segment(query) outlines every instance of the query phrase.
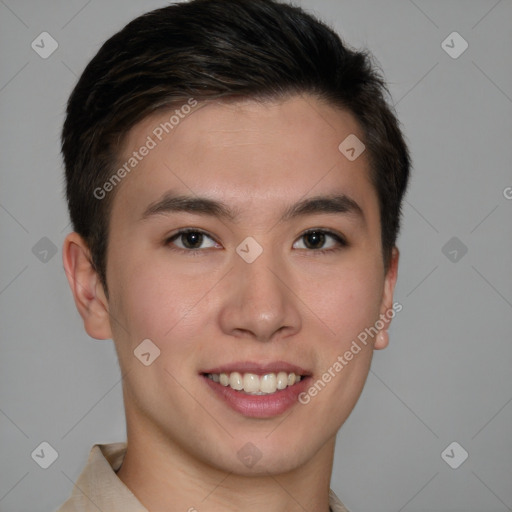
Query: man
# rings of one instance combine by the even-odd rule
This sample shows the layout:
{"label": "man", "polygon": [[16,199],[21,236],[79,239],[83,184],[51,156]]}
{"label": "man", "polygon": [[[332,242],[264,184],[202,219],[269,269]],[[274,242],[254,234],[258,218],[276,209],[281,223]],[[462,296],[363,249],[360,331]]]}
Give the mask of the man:
{"label": "man", "polygon": [[385,86],[366,54],[348,49],[328,27],[298,8],[268,0],[195,0],[150,12],[134,20],[105,43],[83,73],[70,98],[62,137],[69,209],[75,232],[68,234],[63,247],[64,267],[87,334],[96,339],[114,339],[123,378],[123,393],[127,425],[127,443],[96,444],[70,498],[58,511],[92,510],[113,511],[346,511],[329,487],[336,435],[358,400],[369,370],[373,351],[387,346],[389,323],[398,305],[392,303],[399,256],[395,243],[399,229],[401,201],[408,182],[410,159],[398,123],[384,98]]}

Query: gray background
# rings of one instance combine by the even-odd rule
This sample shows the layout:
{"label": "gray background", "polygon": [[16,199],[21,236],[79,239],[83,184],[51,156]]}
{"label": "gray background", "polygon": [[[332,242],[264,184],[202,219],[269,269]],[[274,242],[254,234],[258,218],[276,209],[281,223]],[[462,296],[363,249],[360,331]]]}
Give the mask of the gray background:
{"label": "gray background", "polygon": [[[375,353],[374,363],[360,401],[339,434],[332,486],[352,512],[419,511],[498,512],[512,510],[512,279],[510,270],[512,206],[507,187],[512,187],[512,72],[511,67],[512,1],[405,1],[305,0],[299,3],[332,24],[353,47],[369,46],[384,70],[414,158],[413,178],[404,206],[404,225],[399,241],[401,260],[395,299],[404,305],[392,323],[390,347]],[[166,3],[161,1],[93,0],[0,0],[0,160],[2,185],[0,190],[1,260],[0,289],[1,324],[0,393],[0,511],[52,511],[67,498],[93,444],[126,439],[120,377],[112,341],[93,341],[84,331],[62,268],[61,245],[69,229],[59,151],[59,137],[66,100],[79,74],[104,40],[137,15]],[[42,441],[47,441],[58,451],[58,459],[45,471],[30,456]],[[57,51],[44,60],[31,47],[31,42],[45,30],[59,42]],[[458,469],[452,469],[440,455],[455,440],[470,454]],[[440,45],[455,30],[470,44],[467,50],[455,60]],[[460,447],[450,453],[452,462],[460,457]],[[458,51],[460,43],[448,43]]]}

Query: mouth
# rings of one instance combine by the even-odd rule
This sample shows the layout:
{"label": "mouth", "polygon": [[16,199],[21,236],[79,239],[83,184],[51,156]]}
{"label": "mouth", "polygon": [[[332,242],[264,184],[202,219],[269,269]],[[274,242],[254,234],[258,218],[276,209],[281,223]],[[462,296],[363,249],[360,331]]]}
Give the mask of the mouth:
{"label": "mouth", "polygon": [[297,375],[293,372],[287,372],[281,371],[277,373],[268,373],[261,376],[254,373],[242,373],[236,371],[228,373],[209,373],[204,375],[216,383],[220,383],[222,386],[251,395],[269,395],[285,389],[301,381],[303,375]]}
{"label": "mouth", "polygon": [[311,377],[310,373],[300,367],[282,362],[269,363],[271,364],[262,365],[251,363],[239,363],[227,366],[210,369],[200,374],[205,382],[218,398],[237,412],[245,416],[255,418],[270,418],[281,414],[297,403],[299,394],[305,390]]}

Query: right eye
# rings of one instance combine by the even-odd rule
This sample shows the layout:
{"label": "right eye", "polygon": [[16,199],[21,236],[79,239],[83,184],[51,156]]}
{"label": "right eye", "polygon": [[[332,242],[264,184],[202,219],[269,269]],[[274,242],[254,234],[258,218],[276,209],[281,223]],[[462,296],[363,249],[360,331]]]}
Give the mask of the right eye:
{"label": "right eye", "polygon": [[[177,246],[179,251],[186,252],[197,252],[202,248],[201,246],[207,237],[209,239],[213,242],[205,248],[215,247],[216,241],[203,231],[192,228],[188,228],[179,231],[165,240],[165,245],[173,244]],[[180,243],[174,242],[179,241]]]}

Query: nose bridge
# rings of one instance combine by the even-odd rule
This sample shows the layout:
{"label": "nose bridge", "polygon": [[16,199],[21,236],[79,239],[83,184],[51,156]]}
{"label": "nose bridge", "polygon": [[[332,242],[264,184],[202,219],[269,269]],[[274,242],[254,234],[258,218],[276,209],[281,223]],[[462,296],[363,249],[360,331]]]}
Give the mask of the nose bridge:
{"label": "nose bridge", "polygon": [[271,248],[261,248],[257,257],[253,259],[246,256],[252,252],[253,258],[257,247],[249,240],[246,246],[242,243],[234,262],[228,294],[221,316],[222,328],[230,334],[238,334],[251,335],[261,341],[266,341],[271,339],[277,331],[292,331],[300,326],[300,318],[293,296],[286,284],[286,271],[283,263]]}
{"label": "nose bridge", "polygon": [[[244,261],[238,263],[240,280],[245,286],[243,292],[245,296],[253,301],[261,302],[260,307],[267,303],[269,307],[273,304],[276,305],[284,300],[283,282],[276,277],[279,273],[280,264],[271,249],[265,249],[257,259],[250,263]],[[281,267],[281,274],[285,271]]]}

